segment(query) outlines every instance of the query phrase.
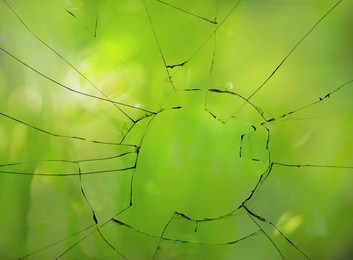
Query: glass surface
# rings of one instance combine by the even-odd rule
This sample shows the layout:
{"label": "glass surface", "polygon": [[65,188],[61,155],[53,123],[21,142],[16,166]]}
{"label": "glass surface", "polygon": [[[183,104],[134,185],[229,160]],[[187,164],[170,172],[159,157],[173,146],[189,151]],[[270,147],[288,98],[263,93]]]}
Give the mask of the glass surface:
{"label": "glass surface", "polygon": [[353,164],[351,151],[353,147],[353,1],[245,0],[241,1],[219,0],[188,1],[182,0],[76,1],[66,0],[44,1],[2,0],[0,7],[0,259],[348,259],[352,256],[353,230]]}

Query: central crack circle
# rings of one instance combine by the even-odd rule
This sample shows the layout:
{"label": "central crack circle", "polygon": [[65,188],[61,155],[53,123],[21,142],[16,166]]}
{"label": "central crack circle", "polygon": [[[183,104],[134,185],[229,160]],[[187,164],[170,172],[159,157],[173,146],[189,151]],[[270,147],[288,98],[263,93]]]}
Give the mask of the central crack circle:
{"label": "central crack circle", "polygon": [[[220,122],[205,110],[199,109],[173,109],[163,111],[155,117],[142,143],[138,163],[133,182],[133,197],[135,202],[147,205],[155,205],[164,210],[177,211],[196,219],[218,217],[231,212],[239,206],[248,198],[258,181],[260,176],[266,170],[266,162],[259,162],[240,156],[241,136],[245,133],[253,131],[251,125],[236,119],[231,119],[225,124]],[[264,146],[264,142],[251,144],[255,146],[260,145]]]}

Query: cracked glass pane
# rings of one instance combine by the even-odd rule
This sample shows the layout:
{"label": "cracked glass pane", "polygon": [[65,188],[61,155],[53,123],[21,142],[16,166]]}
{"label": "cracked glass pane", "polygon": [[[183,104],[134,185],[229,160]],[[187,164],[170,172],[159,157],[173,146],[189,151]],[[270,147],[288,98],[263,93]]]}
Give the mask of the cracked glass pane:
{"label": "cracked glass pane", "polygon": [[172,0],[90,1],[32,1],[2,0],[0,23],[0,162],[0,259],[315,259],[348,259],[352,255],[353,229],[352,193],[353,165],[350,151],[353,145],[352,99],[353,95],[352,1],[275,1],[235,0],[178,1]]}

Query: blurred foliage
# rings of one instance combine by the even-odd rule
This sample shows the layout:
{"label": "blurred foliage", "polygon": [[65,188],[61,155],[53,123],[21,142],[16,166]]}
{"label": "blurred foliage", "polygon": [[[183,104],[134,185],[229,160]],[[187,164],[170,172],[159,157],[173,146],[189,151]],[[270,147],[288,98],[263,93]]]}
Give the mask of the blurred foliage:
{"label": "blurred foliage", "polygon": [[[10,259],[24,257],[35,259],[124,259],[152,259],[153,255],[158,259],[282,259],[306,259],[295,246],[312,259],[348,259],[352,254],[353,231],[352,158],[350,151],[353,146],[352,84],[342,85],[353,79],[353,1],[343,1],[318,24],[301,43],[302,37],[335,5],[334,1],[255,0],[238,2],[229,0],[181,1],[101,1],[97,0],[81,1],[30,1],[8,0],[0,2],[0,207],[0,259]],[[284,62],[265,85],[247,102],[243,101],[254,93],[288,55]],[[256,191],[246,205],[259,219],[242,208],[234,212],[248,198],[255,187]],[[272,165],[267,178],[257,186],[259,178]],[[213,221],[199,221],[205,218],[220,218]],[[92,209],[99,224],[92,218]],[[294,244],[290,244],[279,231]]]}

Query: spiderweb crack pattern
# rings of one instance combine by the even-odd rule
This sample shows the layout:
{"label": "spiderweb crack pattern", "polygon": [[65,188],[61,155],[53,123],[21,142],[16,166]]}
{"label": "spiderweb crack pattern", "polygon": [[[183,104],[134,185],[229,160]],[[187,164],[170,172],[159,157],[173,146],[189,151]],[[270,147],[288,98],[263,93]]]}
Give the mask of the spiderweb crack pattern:
{"label": "spiderweb crack pattern", "polygon": [[[347,23],[352,1],[326,1],[318,5],[315,1],[294,7],[303,14],[303,21],[293,23],[291,4],[272,2],[259,4],[255,1],[176,1],[146,0],[123,3],[95,0],[85,2],[61,1],[46,4],[42,1],[23,2],[2,0],[3,13],[0,43],[1,56],[0,89],[6,89],[0,108],[1,124],[0,135],[4,143],[1,148],[0,177],[4,182],[1,203],[4,214],[1,222],[8,225],[0,236],[0,256],[4,258],[31,259],[45,258],[64,259],[84,258],[115,259],[287,259],[345,258],[351,253],[348,246],[353,239],[353,231],[344,232],[353,218],[348,210],[353,197],[347,194],[353,168],[350,157],[340,150],[351,148],[351,111],[352,63],[344,51],[345,28],[328,44],[321,51],[334,47],[335,52],[328,55],[337,62],[337,70],[330,65],[318,73],[305,69],[303,58],[307,56],[309,67],[322,63],[321,54],[314,55],[313,46],[328,39],[325,30],[332,31],[332,27]],[[341,227],[332,227],[336,221],[330,208],[318,201],[342,202],[337,206],[339,214],[345,212]],[[336,192],[332,199],[312,186],[317,184]],[[329,247],[325,253],[321,249],[320,243]],[[278,25],[275,19],[283,19],[283,26]],[[329,237],[340,236],[335,242]],[[326,73],[317,79],[315,74]],[[271,18],[277,10],[280,15]],[[42,25],[49,16],[51,21]],[[298,90],[297,83],[305,86]]]}

